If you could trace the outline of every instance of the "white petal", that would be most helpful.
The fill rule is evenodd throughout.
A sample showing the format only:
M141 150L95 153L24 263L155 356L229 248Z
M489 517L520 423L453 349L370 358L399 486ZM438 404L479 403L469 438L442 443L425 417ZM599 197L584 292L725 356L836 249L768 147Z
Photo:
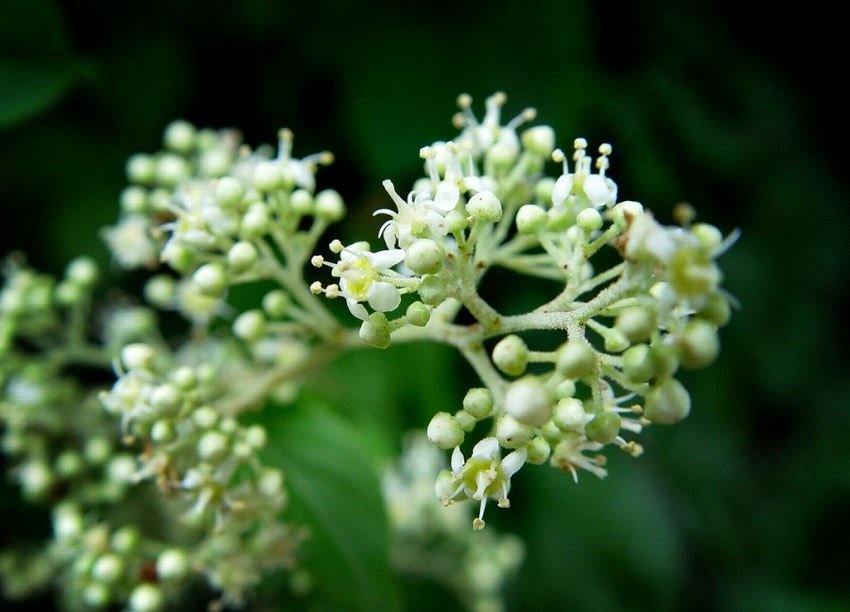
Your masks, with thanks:
M436 195L434 201L434 206L442 212L448 212L452 210L456 207L460 195L460 191L456 183L444 181L438 185Z
M346 299L346 303L351 314L363 321L368 321L369 319L368 312L365 307L354 299Z
M523 448L510 453L504 458L501 463L502 470L504 471L506 477L509 479L523 466L527 458L527 450Z
M573 184L573 176L569 174L562 174L557 180L552 192L552 202L553 206L558 207L562 205L571 192Z
M451 457L451 467L453 472L457 472L464 466L465 460L462 452L459 447L455 447Z
M404 250L400 249L392 249L375 252L377 253L367 254L367 257L372 265L377 270L384 270L388 269L404 260L405 256Z
M472 457L481 458L491 460L500 458L500 449L498 440L494 437L487 437L478 442L473 448Z
M367 292L367 300L370 306L375 310L381 312L388 312L394 310L400 305L401 297L398 289L390 283L382 282L373 282L370 286Z
M584 193L591 202L594 207L599 208L611 201L611 190L604 177L597 174L591 174L585 178L583 185Z

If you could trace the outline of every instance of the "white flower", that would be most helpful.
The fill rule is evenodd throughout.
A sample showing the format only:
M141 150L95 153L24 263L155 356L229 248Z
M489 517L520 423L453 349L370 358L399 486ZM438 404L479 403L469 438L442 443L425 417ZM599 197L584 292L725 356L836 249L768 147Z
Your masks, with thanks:
M471 110L472 97L465 94L458 97L458 105L461 110L455 117L455 126L464 128L458 139L458 144L467 147L477 159L495 145L516 156L520 149L520 143L515 129L525 122L533 119L536 115L535 109L526 109L503 126L501 124L501 111L508 97L502 92L497 92L487 98L485 102L486 108L485 115L480 123Z
M608 158L612 150L610 144L604 143L599 147L599 154L594 164L592 158L586 153L587 141L582 138L577 138L574 143L574 149L573 159L575 163L575 172L570 174L567 158L561 150L556 150L553 154L553 159L563 162L563 173L557 180L552 192L552 203L555 208L560 207L572 196L582 198L585 202L580 202L579 209L585 208L587 203L596 208L611 206L616 203L617 193L617 184L605 175L609 164ZM592 165L596 167L597 172L593 174Z
M392 218L382 225L378 233L379 238L383 238L390 250L395 249L396 243L404 249L418 238L426 236L429 230L435 236L445 236L448 230L444 216L456 207L460 194L458 186L442 182L433 197L429 191L423 190L410 193L406 202L399 196L390 180L384 180L383 186L396 205L397 211L382 209L375 211L374 215L385 214Z
M104 230L103 236L117 264L122 268L131 269L152 265L156 261L157 248L149 234L149 222L143 215L130 215L125 217L116 225Z
M401 301L401 291L391 281L404 278L390 269L403 261L405 255L403 249L393 249L371 252L367 243L356 243L343 248L336 240L332 245L332 250L338 250L341 260L332 266L332 275L340 279L338 294L345 298L349 309L353 315L362 320L368 320L368 313L361 302L367 302L372 309L379 312L389 312L398 307ZM325 292L332 291L329 287Z
M502 459L498 440L493 437L486 437L476 444L469 459L465 460L462 452L459 447L454 449L451 460L452 475L457 487L454 492L443 500L447 505L457 496L464 495L480 501L479 515L473 522L473 528L478 529L484 528L483 516L488 498L497 499L499 507L509 507L508 495L510 488L510 479L525 463L528 454L524 448L512 452Z
M649 212L644 212L633 217L629 225L628 234L625 247L625 253L627 257L634 259L649 257L663 264L668 264L680 245L681 231L677 228L671 228L660 225Z

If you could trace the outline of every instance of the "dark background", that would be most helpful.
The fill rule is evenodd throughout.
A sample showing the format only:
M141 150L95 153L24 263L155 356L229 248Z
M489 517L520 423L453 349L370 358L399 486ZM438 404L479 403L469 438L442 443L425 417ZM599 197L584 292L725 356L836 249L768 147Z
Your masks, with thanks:
M242 1L2 2L0 6L0 251L26 250L33 265L57 274L72 256L85 251L109 265L98 231L115 219L125 160L132 152L158 150L162 127L177 116L208 127L240 127L249 143L270 142L281 125L294 129L296 156L330 148L338 161L320 173L320 184L337 188L351 205L347 237L375 231L371 210L386 203L380 180L408 186L420 170L418 147L454 135L449 121L458 92L470 92L480 114L485 96L500 88L508 93L508 117L533 104L567 147L575 135L614 143L613 171L622 198L642 201L669 223L671 206L685 199L725 232L740 227L744 236L722 261L728 288L743 305L723 334L724 354L710 369L685 378L696 403L691 418L675 428L650 428L643 441L648 453L636 462L617 457L605 482L584 477L578 488L552 470L530 469L521 474L514 508L493 522L525 536L529 558L509 593L512 610L548 605L555 609L850 610L847 552L850 548L850 381L845 339L848 213L844 163L846 100L836 89L846 78L843 27L818 3L750 12L733 2L667 3L655 0L637 3L528 0L520 3L383 3ZM411 358L431 359L438 394L416 393L407 413L394 409L416 383L396 365L408 355L404 346L391 360L337 364L344 372L370 372L381 388L344 388L385 418L382 434L391 441L406 427L425 425L432 406L462 395L462 386L448 353L409 351ZM403 607L423 610L446 595L416 584Z

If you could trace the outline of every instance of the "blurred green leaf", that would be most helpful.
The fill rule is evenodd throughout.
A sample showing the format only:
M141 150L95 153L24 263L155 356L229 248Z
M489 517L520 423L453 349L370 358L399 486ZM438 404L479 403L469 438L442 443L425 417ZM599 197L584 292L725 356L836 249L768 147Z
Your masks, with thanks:
M378 481L372 460L362 444L356 427L336 413L323 401L311 397L302 399L293 407L269 408L263 419L272 442L265 453L268 461L284 469L291 500L288 518L310 528L310 536L304 547L305 566L312 573L318 609L373 610L392 610L398 608L398 598L389 562L389 545L388 528Z
M76 79L77 71L72 63L64 61L45 61L4 57L0 57L0 128L5 128L21 122L41 112L57 101L69 88Z

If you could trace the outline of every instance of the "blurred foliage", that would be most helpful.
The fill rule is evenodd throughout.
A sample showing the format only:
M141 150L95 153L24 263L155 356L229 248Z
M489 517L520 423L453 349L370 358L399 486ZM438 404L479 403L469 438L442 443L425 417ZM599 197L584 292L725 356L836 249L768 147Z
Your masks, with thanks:
M816 70L838 49L840 20L817 6L768 16L726 1L681 4L531 0L521 3L276 2L272 0L119 3L95 1L68 4L34 0L0 3L0 229L3 251L26 249L33 264L56 273L79 251L107 260L97 232L114 218L127 155L156 148L163 125L178 116L206 126L240 126L250 143L270 141L281 125L294 128L296 155L331 148L339 161L319 176L353 203L346 237L369 235L377 226L369 212L384 201L380 179L407 185L419 172L418 147L453 133L449 121L456 94L468 90L480 103L486 94L503 88L516 112L531 103L567 144L575 135L614 143L613 170L622 196L646 202L667 222L672 205L685 198L726 232L740 226L744 236L724 260L728 286L744 306L722 335L725 350L717 364L687 381L696 406L687 423L648 431L644 458L616 461L606 482L583 478L579 486L548 470L524 469L511 511L493 513L493 526L518 531L528 542L528 562L510 594L511 609L639 610L845 610L850 606L847 590L850 498L850 380L845 348L848 192L839 167L845 127L840 98L828 90L835 77ZM424 424L435 409L456 409L467 369L442 348L413 346L351 354L311 382L318 395L343 409L338 415L320 407L309 417L329 422L332 440L291 438L303 423L281 428L280 457L304 516L334 524L315 544L313 561L327 573L344 538L357 556L332 571L341 589L353 584L350 609L385 609L373 597L393 584L376 553L385 534L365 516L379 517L374 478L358 471L349 482L335 468L349 459L362 468L397 451L402 430ZM5 530L16 531L28 515L4 487L0 514ZM418 588L415 598L401 596L407 609L431 609L447 596L443 591ZM345 459L332 459L315 451L322 443ZM349 563L362 561L366 579ZM325 474L311 488L311 473Z

